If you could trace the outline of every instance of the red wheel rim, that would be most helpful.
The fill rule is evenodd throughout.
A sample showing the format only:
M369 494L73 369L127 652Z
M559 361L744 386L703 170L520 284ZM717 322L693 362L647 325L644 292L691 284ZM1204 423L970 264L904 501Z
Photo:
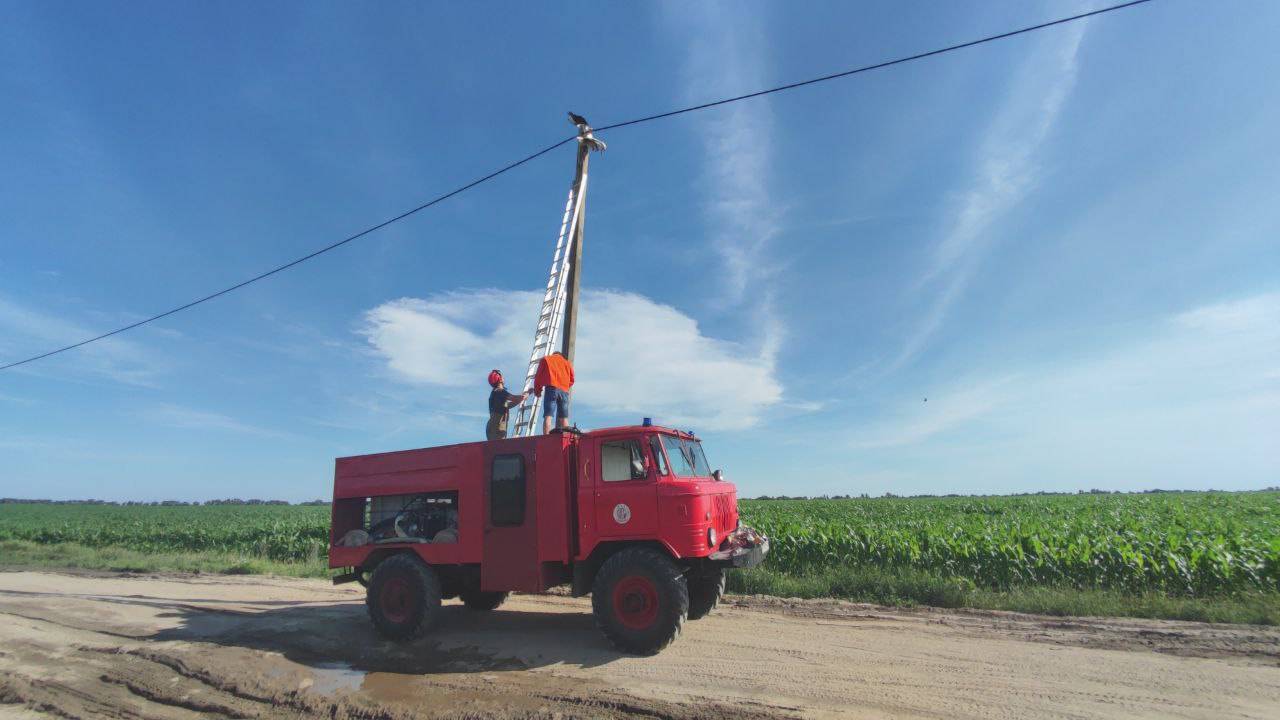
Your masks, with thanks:
M615 585L612 595L612 601L615 614L621 623L628 628L640 630L650 627L656 620L658 612L658 592L652 581L645 576L626 576Z
M406 623L411 617L414 604L413 592L410 585L404 578L396 577L390 577L384 583L379 596L379 606L384 617L395 623Z

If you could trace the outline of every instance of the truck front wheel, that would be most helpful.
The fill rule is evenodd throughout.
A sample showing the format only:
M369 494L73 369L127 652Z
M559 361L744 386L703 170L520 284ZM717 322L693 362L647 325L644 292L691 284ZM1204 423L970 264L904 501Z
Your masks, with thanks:
M681 571L668 557L652 549L639 547L621 550L607 559L595 577L592 589L593 610L597 625L616 647L627 652L649 655L659 652L678 637L689 611L689 594L686 580Z
M369 582L366 602L369 615L377 631L385 638L397 641L411 640L422 635L439 619L441 603L441 588L439 579L434 571L412 554L398 554L387 559L376 567Z
M692 571L688 574L687 579L689 598L689 606L688 619L696 620L706 616L716 607L724 591L726 584L726 575L724 569L720 568L698 571Z

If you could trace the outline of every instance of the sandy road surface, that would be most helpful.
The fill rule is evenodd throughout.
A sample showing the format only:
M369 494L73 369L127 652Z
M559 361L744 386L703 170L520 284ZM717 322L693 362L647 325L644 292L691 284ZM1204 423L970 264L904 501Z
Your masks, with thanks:
M1123 620L1065 620L1011 614L892 610L854 604L737 598L706 619L689 623L678 642L655 658L637 658L616 654L593 626L588 601L556 596L518 596L494 613L475 613L449 602L442 627L432 637L404 647L377 640L365 616L361 588L314 581L249 577L93 575L6 571L0 574L0 718L48 717L238 718L261 717L397 718L402 717L927 717L931 718L1116 717L1280 718L1280 630Z

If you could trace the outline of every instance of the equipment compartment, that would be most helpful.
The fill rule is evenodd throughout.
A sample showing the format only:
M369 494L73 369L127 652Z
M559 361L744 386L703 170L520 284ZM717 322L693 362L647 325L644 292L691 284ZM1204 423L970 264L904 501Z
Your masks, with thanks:
M348 529L336 543L341 546L356 547L371 544L400 543L457 543L459 530L458 493L454 491L380 496L353 500L362 504L362 521L359 527ZM345 500L344 503L352 504L352 500Z

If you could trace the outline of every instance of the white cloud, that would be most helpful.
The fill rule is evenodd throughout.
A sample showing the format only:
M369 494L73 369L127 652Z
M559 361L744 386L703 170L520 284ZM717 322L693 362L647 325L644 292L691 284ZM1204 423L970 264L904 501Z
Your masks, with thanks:
M628 421L643 413L666 423L696 425L710 430L748 428L758 423L763 410L782 401L782 388L775 375L772 352L767 346L756 350L704 335L695 320L675 309L636 294L603 290L586 290L583 295L577 343L575 402L599 415ZM504 370L512 387L521 385L541 293L518 291L478 290L446 293L425 299L406 298L385 303L367 312L362 333L395 378L413 383L450 387L476 387L493 366Z
M1005 101L988 126L979 148L972 181L961 197L948 231L934 248L926 268L911 289L914 294L931 287L935 288L927 308L905 340L897 357L889 364L892 371L913 359L941 327L953 304L961 298L973 273L993 241L993 226L1027 197L1037 184L1039 167L1036 158L1075 84L1078 52L1087 25L1079 22L1047 36L1017 72Z
M537 309L521 312L541 299L534 293L509 292L494 290L439 294L427 300L407 298L385 303L367 313L363 334L388 360L390 369L401 378L415 382L459 387L473 385L485 364L499 364L508 368L515 368L517 355L512 353L521 345L531 344L531 318L537 317ZM509 369L514 385L517 372Z

